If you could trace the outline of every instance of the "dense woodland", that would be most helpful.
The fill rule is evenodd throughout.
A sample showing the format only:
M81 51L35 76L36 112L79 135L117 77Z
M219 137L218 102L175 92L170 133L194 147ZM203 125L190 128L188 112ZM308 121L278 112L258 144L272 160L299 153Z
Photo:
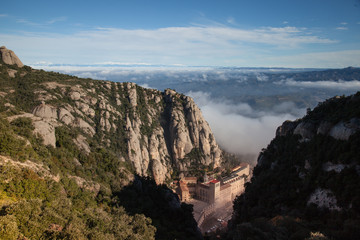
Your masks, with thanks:
M247 184L245 193L237 198L234 203L234 215L226 238L233 239L303 239L310 237L310 233L321 233L319 239L360 239L360 190L359 186L360 178L359 168L360 162L360 133L356 132L347 140L337 140L332 137L319 134L303 142L300 135L289 134L285 136L278 136L260 153L259 164L255 167L251 183ZM325 121L336 123L340 121L347 121L353 118L360 118L360 92L353 96L332 98L320 104L303 118L297 121L310 121L315 124ZM307 204L309 195L318 188L330 190L336 198L337 204L341 210L330 210L324 207L319 207L314 204ZM324 171L323 166L328 163L345 165L344 169L339 172L333 171Z

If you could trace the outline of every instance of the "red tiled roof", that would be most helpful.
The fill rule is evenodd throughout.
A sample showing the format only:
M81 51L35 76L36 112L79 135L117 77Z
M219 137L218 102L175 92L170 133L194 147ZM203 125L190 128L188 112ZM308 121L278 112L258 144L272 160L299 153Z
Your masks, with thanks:
M214 183L214 184L219 182L221 182L215 179L211 181L210 182L210 183Z

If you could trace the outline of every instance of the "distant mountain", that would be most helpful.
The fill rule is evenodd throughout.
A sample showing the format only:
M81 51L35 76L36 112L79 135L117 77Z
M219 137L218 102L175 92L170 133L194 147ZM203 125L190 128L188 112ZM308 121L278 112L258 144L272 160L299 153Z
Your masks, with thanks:
M314 71L294 72L290 72L282 74L282 78L291 78L297 81L340 81L338 80L347 81L351 81L356 80L360 81L360 68L350 67L346 67L348 68L340 69L336 69L320 70ZM275 81L279 79L278 74L269 74L269 79Z
M334 97L320 104L303 118L293 122L288 121L278 128L276 136L267 147L261 152L250 183L246 187L246 191L234 201L234 212L227 237L229 239L360 239L360 190L359 186L360 178L360 91L356 94L346 97ZM345 68L344 72L350 70Z

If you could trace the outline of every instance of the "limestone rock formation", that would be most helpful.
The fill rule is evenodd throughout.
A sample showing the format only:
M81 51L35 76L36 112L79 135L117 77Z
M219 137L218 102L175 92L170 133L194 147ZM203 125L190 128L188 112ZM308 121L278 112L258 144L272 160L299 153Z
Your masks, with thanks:
M40 134L43 138L44 142L42 143L45 145L50 145L54 147L56 146L55 129L54 125L50 124L49 122L43 121L34 121L33 123L35 128L34 132Z
M291 134L294 130L296 128L297 124L298 123L294 122L288 120L286 121L285 121L282 125L277 128L276 132L276 136L286 136L287 134Z
M44 139L44 143L55 147L55 127L63 125L80 129L82 133L74 140L74 144L84 153L89 154L91 150L86 137L102 136L102 144L108 147L115 145L111 137L124 130L123 143L127 150L118 155L121 159L129 159L137 174L143 176L153 176L157 183L162 183L171 178L171 174L175 171L185 174L193 164L201 164L215 168L220 166L222 153L208 124L204 119L199 108L195 104L192 98L182 95L172 90L168 89L163 92L155 90L146 90L132 83L119 83L115 85L118 92L113 96L100 93L98 98L94 97L94 90L84 88L79 85L69 86L65 84L48 83L43 85L50 90L59 89L60 94L55 98L61 103L61 97L69 97L73 103L59 104L48 104L45 100L39 105L34 107L32 112L35 129ZM47 91L43 90L38 92L44 99L53 100ZM111 85L105 84L104 92L111 90ZM65 90L71 88L69 93Z
M16 170L6 161L0 159L1 183L6 190L2 204L4 212L11 217L11 223L23 225L23 205L30 211L34 207L42 211L35 211L33 215L45 215L52 218L54 214L62 221L48 224L36 220L28 229L36 225L36 229L32 232L16 227L17 235L8 235L15 239L52 235L54 229L65 236L67 232L59 232L73 224L73 220L67 215L82 207L73 217L81 219L79 226L84 226L98 215L95 221L103 225L109 225L102 233L90 226L92 233L85 228L80 230L86 235L73 235L76 240L94 233L99 238L121 239L125 237L131 239L136 235L139 239L150 238L155 234L155 227L151 226L152 221L143 215L128 216L123 207L128 202L146 203L148 209L158 208L153 223L160 222L176 213L179 218L179 223L168 225L161 223L156 232L167 231L174 235L179 236L186 232L187 237L199 239L196 223L191 213L192 209L187 205L181 204L176 194L171 190L153 183L168 183L180 173L185 174L197 167L208 168L219 165L221 152L215 141L210 129L193 100L173 91L169 97L167 93L151 89L145 89L133 83L120 83L79 78L63 74L33 69L28 66L21 68L7 64L17 64L13 53L2 48L0 77L2 89L0 89L0 154L12 157L11 165L22 168ZM145 194L123 194L131 182L143 184ZM125 231L123 225L134 229L134 235L120 235ZM111 213L104 210L115 201L116 205ZM138 234L136 230L140 225L147 237ZM10 212L5 209L19 209L18 213ZM148 176L153 179L140 178L135 175ZM144 226L152 229L150 235ZM159 233L165 236L171 236L166 233ZM161 206L155 203L161 201ZM59 183L54 184L51 179Z
M0 52L1 58L5 64L13 65L15 64L19 67L23 67L24 65L12 50L7 49L5 46L1 46L0 48Z
M22 117L29 118L32 120L34 128L34 134L36 134L40 135L43 139L43 144L46 145L51 145L52 147L56 147L55 127L59 126L59 124L56 120L49 118L43 118L30 113L25 113L23 114L16 115L9 117L8 118L9 122L11 122L16 119Z
M86 189L92 192L96 195L99 192L100 188L100 184L95 182L89 181L86 180L78 176L67 176L72 179L73 179L80 188Z
M64 108L60 108L58 112L58 119L63 122L67 125L70 125L75 119L75 118L68 110Z
M276 131L276 136L285 136L288 134L296 134L300 135L304 139L310 139L317 134L325 135L330 136L336 139L343 140L348 140L350 136L354 134L360 130L360 119L356 118L353 118L346 122L342 121L335 124L327 121L322 121L317 124L312 123L305 120L299 121L299 120L294 122L288 121L284 122Z
M91 149L88 143L87 142L86 136L85 138L82 134L78 135L76 139L73 139L74 143L81 149L86 153L90 153L91 151Z
M178 174L186 174L194 165L215 168L220 166L222 153L208 124L203 117L201 112L192 99L169 89L162 92L154 89L147 89L140 87L134 83L116 83L105 81L70 79L64 79L60 80L54 79L48 81L42 80L38 85L34 84L34 104L41 100L41 104L34 105L31 113L26 113L32 120L35 128L34 132L40 135L44 140L44 144L56 147L56 127L64 127L74 133L73 142L78 149L86 154L90 154L96 146L104 147L111 150L122 161L129 161L136 173L142 176L152 176L157 183L163 183L171 178L174 172ZM9 50L3 47L2 52L3 62L10 64L18 64L16 56ZM14 73L14 77L18 76Z
M302 122L298 124L294 130L293 134L298 134L302 136L303 139L309 139L313 137L315 132L315 126L310 122Z
M15 76L17 72L17 70L12 69L8 69L8 72L7 70L9 77L14 78L15 78Z
M221 151L214 137L208 124L204 119L199 108L197 107L192 98L185 96L181 96L173 90L165 90L165 98L168 103L172 105L170 120L170 134L171 138L173 158L177 159L181 159L185 158L187 154L196 149L200 150L204 156L202 160L202 164L207 165L213 164L216 167L220 166ZM180 164L178 168L186 170L186 164ZM179 97L181 101L178 100Z
M198 161L202 164L216 167L220 166L222 152L217 144L208 124L203 118L200 110L191 98L179 94L172 90L166 90L162 93L155 90L145 91L134 84L126 83L119 86L119 89L124 89L128 102L135 113L126 115L125 129L127 134L127 140L128 156L138 174L146 176L150 173L159 184L170 178L174 168L181 172L186 172L191 165ZM106 132L111 130L107 128L109 116L105 116L100 119L100 125ZM200 151L202 155L201 159L194 159L191 155L191 151ZM121 113L117 114L115 110L115 115L121 115ZM147 135L146 131L151 131Z
M34 108L33 112L32 113L36 116L44 118L52 118L56 119L57 117L57 112L56 108L53 107L49 105L45 104L45 102L42 102L42 104Z
M350 122L340 122L331 128L329 132L329 135L337 139L344 140L348 140L350 136L357 132L359 129L360 131L360 120L356 118L354 118L349 121Z

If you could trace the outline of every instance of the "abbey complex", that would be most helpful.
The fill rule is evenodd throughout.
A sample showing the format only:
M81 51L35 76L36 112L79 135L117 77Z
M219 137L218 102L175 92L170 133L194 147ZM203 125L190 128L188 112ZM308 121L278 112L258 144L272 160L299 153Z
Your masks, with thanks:
M183 202L194 204L194 207L201 211L194 211L194 217L200 227L205 218L215 212L217 209L232 205L232 203L236 196L244 192L244 184L250 177L250 165L245 163L244 163L232 170L229 176L217 179L215 176L209 176L205 175L202 181L195 177L183 177L180 181L176 182L177 185L175 191Z

